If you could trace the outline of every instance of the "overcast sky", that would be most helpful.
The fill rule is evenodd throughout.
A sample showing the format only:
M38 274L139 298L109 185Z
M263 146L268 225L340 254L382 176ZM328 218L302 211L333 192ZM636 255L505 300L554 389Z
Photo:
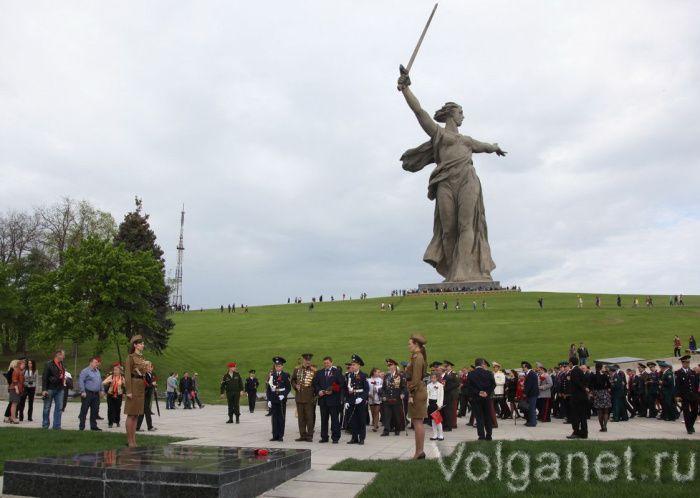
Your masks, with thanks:
M254 304L281 302L288 297L369 293L371 297L441 279L421 258L432 234L433 204L426 197L429 168L413 174L401 170L400 154L427 139L396 89L399 62L406 64L434 2L430 1L228 1L0 2L0 211L50 204L65 196L88 200L120 221L139 195L172 270L175 265L181 203L185 204L184 300L197 308L232 302ZM477 155L474 163L482 182L496 280L528 290L649 293L700 293L700 29L700 1L480 1L442 0L412 71L412 88L430 114L450 99L463 105L466 118L460 131L480 140L499 143L509 156Z

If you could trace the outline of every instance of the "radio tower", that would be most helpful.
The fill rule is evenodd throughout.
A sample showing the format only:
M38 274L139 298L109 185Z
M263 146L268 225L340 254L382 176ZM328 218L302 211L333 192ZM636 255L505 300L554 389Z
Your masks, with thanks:
M175 277L175 289L173 307L177 310L181 310L183 305L182 300L182 267L184 248L183 236L184 224L184 219L185 213L183 204L181 215L181 224L179 242L177 249L178 253Z

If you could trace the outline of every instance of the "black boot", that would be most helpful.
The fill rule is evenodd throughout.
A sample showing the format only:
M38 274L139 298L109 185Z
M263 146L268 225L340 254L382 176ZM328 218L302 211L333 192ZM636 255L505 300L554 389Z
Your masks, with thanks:
M236 415L236 417L235 415L236 419L235 423L238 424L239 424L239 419L240 415Z

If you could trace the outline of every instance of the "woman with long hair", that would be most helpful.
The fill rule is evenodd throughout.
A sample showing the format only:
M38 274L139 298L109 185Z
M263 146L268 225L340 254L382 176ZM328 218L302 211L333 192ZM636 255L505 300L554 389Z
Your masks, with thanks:
M145 399L145 390L144 377L147 371L147 366L146 361L143 357L144 342L141 335L136 335L131 338L129 353L125 367L125 383L126 399L124 412L127 416L126 425L127 438L129 447L136 447L136 428L139 415L144 415Z
M17 417L17 408L24 391L24 378L25 360L23 359L13 361L14 365L11 377L11 383L9 387L10 415L9 423L15 424L19 424Z
M24 372L25 379L24 390L18 409L19 415L19 420L23 422L24 416L24 410L26 405L27 411L27 420L31 422L33 413L33 405L36 389L37 376L36 363L31 359L26 360L26 366Z
M105 378L103 382L106 398L108 413L108 427L112 428L115 424L118 428L120 425L120 416L123 397L125 392L124 377L122 373L122 368L120 364L116 363L111 374Z
M381 398L380 394L383 385L383 381L380 369L375 367L371 371L368 381L370 389L368 395L368 400L371 416L372 431L377 432L379 428L380 418Z
M598 417L601 432L607 432L607 424L610 417L610 410L612 406L611 387L610 378L607 369L602 363L596 362L595 367L595 372L592 377L591 382L591 388L593 392L593 406L596 410Z
M424 420L427 416L427 390L423 379L426 373L427 355L425 347L427 341L421 334L414 334L409 338L408 346L411 356L405 370L408 390L409 394L408 407L408 416L411 420L411 423L414 430L415 440L415 446L414 459L425 459L424 444L425 435Z

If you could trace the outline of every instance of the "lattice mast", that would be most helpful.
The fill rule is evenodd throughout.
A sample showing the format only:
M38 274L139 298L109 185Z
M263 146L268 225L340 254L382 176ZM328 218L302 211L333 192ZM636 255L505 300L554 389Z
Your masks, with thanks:
M181 215L181 221L179 243L177 247L177 263L175 277L175 289L173 305L175 309L181 309L183 304L182 295L182 287L183 267L182 269L184 250L184 240L183 236L184 230L184 219L185 213L183 204Z

